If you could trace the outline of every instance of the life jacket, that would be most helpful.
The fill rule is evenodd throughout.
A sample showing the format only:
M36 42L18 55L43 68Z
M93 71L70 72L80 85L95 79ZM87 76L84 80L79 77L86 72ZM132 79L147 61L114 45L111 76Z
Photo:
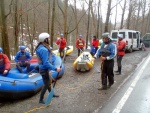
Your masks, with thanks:
M117 55L124 56L125 55L125 51L126 43L125 44L124 40L122 40L118 42L118 48L117 46L118 51L117 49ZM123 48L120 48L121 47Z
M0 60L0 69L4 68L5 67L4 56L2 54L2 58Z
M110 56L111 53L108 49L108 48L110 44L110 42L106 47L106 44L103 44L101 48L102 49L101 54L101 56L105 57Z
M27 59L26 52L22 53L21 51L19 54L20 58L19 56L18 61L24 62L27 61L28 57Z
M83 46L84 45L82 40L78 40L78 46Z

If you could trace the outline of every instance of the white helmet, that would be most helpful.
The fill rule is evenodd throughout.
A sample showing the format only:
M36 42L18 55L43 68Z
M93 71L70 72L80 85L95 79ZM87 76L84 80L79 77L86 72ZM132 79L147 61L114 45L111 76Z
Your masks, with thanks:
M48 33L44 32L45 33L41 33L39 36L39 42L44 42L45 39L50 37L50 35Z
M119 39L120 38L123 38L123 34L118 34Z

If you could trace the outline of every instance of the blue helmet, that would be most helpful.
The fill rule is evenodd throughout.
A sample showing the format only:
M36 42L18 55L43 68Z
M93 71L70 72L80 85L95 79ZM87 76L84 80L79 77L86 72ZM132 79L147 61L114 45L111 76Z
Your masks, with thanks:
M0 46L0 52L4 51L3 50Z
M21 45L23 46L20 46L20 50L25 50L25 46Z
M62 33L60 35L61 37L64 36Z
M82 38L82 35L79 35L80 38Z

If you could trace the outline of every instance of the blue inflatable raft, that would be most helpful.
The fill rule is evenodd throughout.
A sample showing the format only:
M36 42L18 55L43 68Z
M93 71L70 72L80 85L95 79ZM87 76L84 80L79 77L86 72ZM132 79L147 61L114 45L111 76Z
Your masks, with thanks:
M34 95L41 90L43 83L41 75L38 72L35 68L35 67L39 65L36 63L32 63L30 67L30 73L26 73L24 70L24 73L20 73L16 68L11 69L6 77L1 74L0 75L0 98L1 100L6 99L4 100L13 99L17 99L26 98ZM50 62L52 62L56 67L60 67L61 64L62 68L62 71L61 71L58 76L58 72L54 71L50 71L51 74L49 75L54 79L56 79L57 74L59 79L64 74L65 68L64 64L62 62L61 58L58 56L53 56L53 57Z

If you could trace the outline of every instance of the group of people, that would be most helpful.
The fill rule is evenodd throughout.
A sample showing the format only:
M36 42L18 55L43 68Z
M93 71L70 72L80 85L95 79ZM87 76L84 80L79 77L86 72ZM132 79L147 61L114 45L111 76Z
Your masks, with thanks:
M102 36L103 42L100 48L98 50L98 46L99 40L95 37L97 36L93 36L92 45L93 50L94 48L94 53L92 50L91 53L93 56L93 60L94 60L99 57L100 57L102 61L101 66L101 74L102 86L100 89L104 90L111 87L114 83L114 74L113 70L114 66L114 59L117 54L117 61L118 67L117 74L121 74L121 67L122 69L121 62L123 57L125 53L125 51L124 50L126 45L124 41L123 40L123 35L119 34L118 37L118 44L116 45L113 43L112 42L110 38L108 33L103 33ZM51 84L49 74L49 70L54 70L58 72L59 72L62 70L60 66L60 68L57 68L49 62L50 55L52 52L49 43L50 36L48 33L44 32L39 35L39 42L35 49L36 54L38 59L39 69L39 73L41 74L43 81L44 84L41 91L39 102L40 103L44 104L44 95L47 89L50 93L51 89ZM26 66L27 68L27 72L29 72L30 67L30 63L31 57L29 53L25 51L25 46L20 46L20 51L18 52L17 53L15 57L16 66L21 73L23 73L22 66ZM3 51L1 47L0 50L0 74L7 75L10 69L10 61L6 55L1 51ZM59 48L60 56L63 57L65 53L64 52L64 47L65 49L67 43L65 38L64 38L63 34L60 34L60 38L59 38L55 41ZM79 57L81 50L82 52L85 45L85 41L82 39L82 35L79 35L79 37L76 41L76 47L78 50L78 55ZM59 97L59 96L54 94L53 97ZM107 82L108 80L108 84L107 86Z
M30 70L30 63L31 57L29 52L25 51L25 46L21 46L19 47L20 49L19 53L18 51L15 57L16 66L20 73L23 73L22 67L27 67L26 73L27 71L27 74ZM6 54L3 53L3 50L0 46L0 74L4 75L2 76L7 76L8 73L10 69L10 61Z
M82 36L83 35L79 35L79 37L76 41L76 47L78 51L78 57L80 54L82 50L83 52L83 50L85 46L85 42ZM93 36L91 49L90 52L92 56L96 53L97 49L98 49L99 41L96 36Z

